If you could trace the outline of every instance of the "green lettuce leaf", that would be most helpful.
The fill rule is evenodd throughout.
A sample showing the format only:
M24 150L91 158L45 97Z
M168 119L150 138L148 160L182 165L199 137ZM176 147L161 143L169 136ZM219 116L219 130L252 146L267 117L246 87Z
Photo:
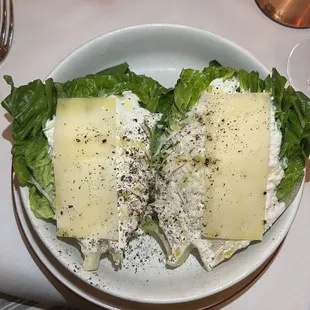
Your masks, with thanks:
M39 194L35 186L29 186L29 195L30 207L35 216L39 218L46 219L54 219L55 217L54 213L52 209L48 200L43 196Z
M162 106L165 107L170 104L172 96L170 89L167 89L151 78L143 75L138 75L130 71L128 74L100 75L97 74L75 79L64 83L55 83L58 96L59 97L78 98L76 97L84 98L114 95L119 95L126 91L131 91L137 95L146 109L152 112L162 111Z
M10 114L14 118L12 130L12 135L15 141L11 151L13 156L13 166L17 179L22 186L28 186L30 202L32 210L37 217L48 219L54 217L51 203L53 198L53 172L46 139L42 132L42 128L55 110L55 105L56 101L53 81L49 78L44 85L40 80L36 80L26 85L16 88L11 77L5 75L5 79L11 87L11 93L1 104Z
M278 187L277 192L278 199L287 202L289 201L290 193L294 191L294 187L299 184L304 175L305 160L309 157L310 153L309 145L310 141L310 128L305 125L310 122L310 99L305 95L299 92L296 92L291 86L285 87L286 82L286 78L280 75L275 68L274 70L273 68L271 76L268 76L265 81L265 90L272 94L274 104L276 108L276 117L279 121L282 134L282 141L280 157L287 159L287 166L285 170L285 175Z
M225 80L231 78L235 74L236 70L228 67L227 68L216 65L217 66L208 67L202 70L202 71L190 69L183 69L181 73L174 92L174 107L172 113L170 117L170 123L178 119L183 118L185 114L199 99L203 91L206 90L212 81L217 78L224 78Z
M52 210L52 203L54 195L54 187L53 168L51 159L48 153L48 147L47 140L41 131L33 140L16 141L12 148L13 162L13 166L17 179L22 186L29 186L29 195L31 207L32 210L37 217L44 218L53 218L54 214ZM41 207L41 202L42 204L42 210Z
M301 156L295 156L290 158L286 169L285 170L285 176L284 178L279 185L277 189L277 195L278 199L285 202L290 200L292 199L288 199L296 184L299 184L304 174L304 158Z
M41 80L36 80L26 85L21 86L17 88L14 85L12 78L9 76L4 76L4 78L11 87L11 94L3 100L2 105L14 119L13 124L12 133L14 140L22 140L33 139L41 129L43 124L51 117L54 111L56 100L53 88L54 84L52 80L48 79L45 84Z

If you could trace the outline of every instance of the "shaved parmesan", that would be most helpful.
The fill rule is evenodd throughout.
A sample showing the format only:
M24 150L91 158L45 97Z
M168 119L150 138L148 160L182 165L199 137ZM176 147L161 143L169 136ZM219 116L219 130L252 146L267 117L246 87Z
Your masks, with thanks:
M206 237L226 239L261 240L264 232L264 227L266 195L269 165L269 148L270 140L269 131L270 97L267 93L237 93L233 94L205 94L206 154L206 163L209 169L206 178L206 195L205 208L202 225L202 235Z

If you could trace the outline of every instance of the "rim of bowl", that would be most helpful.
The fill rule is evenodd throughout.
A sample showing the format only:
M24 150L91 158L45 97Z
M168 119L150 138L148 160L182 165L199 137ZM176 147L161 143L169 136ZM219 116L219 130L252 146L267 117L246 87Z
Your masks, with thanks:
M135 30L145 29L160 28L181 29L189 31L193 31L207 37L211 37L215 39L223 42L233 48L237 49L243 54L249 57L260 66L262 70L266 76L271 73L269 69L256 57L249 51L238 44L210 31L195 27L185 25L169 23L148 23L146 24L133 25L122 28L118 28L97 36L78 46L71 52L64 57L47 75L44 80L51 78L55 75L58 71L70 58L79 53L84 49L91 45L98 40L100 40L122 33L129 32Z

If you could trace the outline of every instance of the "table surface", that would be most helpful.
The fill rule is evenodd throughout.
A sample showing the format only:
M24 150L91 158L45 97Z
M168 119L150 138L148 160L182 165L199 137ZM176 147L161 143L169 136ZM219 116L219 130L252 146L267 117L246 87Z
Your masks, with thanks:
M13 46L9 57L0 67L0 75L8 74L13 76L17 85L26 83L37 78L44 78L63 57L89 39L114 29L136 24L151 23L173 23L189 25L205 29L233 41L247 49L269 68L276 67L282 74L286 74L286 62L290 51L295 44L310 36L310 29L291 29L278 25L264 16L253 1L245 0L234 1L228 0L211 1L203 0L159 0L155 1L147 0L65 0L43 1L30 0L26 1L15 1L15 30ZM305 188L300 208L290 231L279 254L268 270L253 286L237 299L224 307L228 310L261 310L268 309L301 310L310 309L310 269L309 258L310 254L309 241L310 227L309 223L310 215L310 183ZM65 298L50 283L30 256L20 236L14 216L10 188L10 178L11 160L10 151L11 145L8 139L10 135L9 122L4 111L1 107L0 128L2 135L0 142L0 194L1 200L0 233L0 292L52 304L65 304ZM0 86L0 101L8 94L9 88L1 81Z

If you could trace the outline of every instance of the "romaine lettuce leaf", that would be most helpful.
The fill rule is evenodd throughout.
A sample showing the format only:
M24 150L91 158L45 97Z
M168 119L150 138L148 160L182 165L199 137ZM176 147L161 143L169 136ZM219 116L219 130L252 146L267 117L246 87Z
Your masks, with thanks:
M173 100L173 93L171 89L167 89L151 78L130 72L127 62L90 75L62 83L57 83L50 79L44 82L37 80L15 88L12 78L8 76L3 77L11 87L11 93L3 100L2 105L14 119L12 133L15 142L12 148L13 166L17 179L22 186L28 186L31 208L36 216L44 219L53 218L54 181L52 160L48 152L48 145L47 140L42 131L45 126L47 120L52 118L55 114L58 97L94 97L112 95L119 95L126 91L131 91L137 95L146 109L153 112L169 110Z
M288 206L297 193L304 173L304 167L305 159L310 155L310 100L303 93L297 92L290 86L286 87L286 78L282 76L274 69L271 74L264 80L260 79L259 73L254 71L250 72L221 66L218 62L212 61L210 66L202 70L184 69L182 71L174 91L174 101L170 111L162 119L151 135L153 163L157 166L158 174L167 165L165 156L166 150L171 147L169 137L175 133L180 121L184 119L185 114L197 103L201 96L203 91L210 91L210 83L217 78L222 78L225 80L235 77L239 80L240 86L240 91L261 92L266 91L270 93L276 108L276 118L279 122L282 135L281 158L287 162L287 166L285 170L285 176L277 189L277 193L278 199L285 202ZM240 244L236 243L229 251L230 254L219 250L214 252L222 255L217 256L215 265L232 255L236 250L240 249ZM162 228L158 222L159 227L150 225L153 234L157 235L158 239L167 243L167 236L165 237ZM162 144L162 135L166 135L166 140ZM187 259L187 253L181 257ZM194 246L188 249L190 252ZM179 261L181 265L184 260ZM169 248L166 244L164 248Z
M152 112L162 111L162 106L169 105L169 101L172 98L170 89L167 89L151 78L143 75L138 75L130 71L128 74L121 74L107 75L97 74L75 79L64 83L55 83L57 93L59 97L67 97L73 98L77 97L84 98L113 95L119 95L126 91L131 91L137 95L145 108Z
M12 134L15 141L33 139L41 129L43 124L51 117L55 107L56 98L54 91L54 84L52 80L48 79L45 84L41 80L36 80L20 87L15 87L12 78L9 76L4 76L5 81L11 86L11 94L3 100L2 105L14 119L13 123Z
M54 193L54 187L53 168L51 159L48 153L48 147L46 139L42 132L39 132L35 138L30 140L17 141L12 148L13 162L14 171L19 182L22 186L29 186L29 193L32 210L37 217L46 218L53 218L52 204ZM40 205L42 205L42 210L40 209ZM33 203L40 201L40 203Z
M235 74L236 70L228 67L227 68L216 65L217 66L207 67L201 71L197 70L189 69L183 69L180 75L180 77L176 85L174 93L174 108L171 115L169 116L170 124L177 119L183 118L185 114L199 99L203 91L206 90L212 81L217 78L224 78L225 80L231 78Z
M49 202L44 196L39 194L35 186L29 186L29 196L30 206L32 211L36 217L44 219L54 219L54 213Z
M29 197L32 210L37 217L48 219L54 217L51 204L53 196L53 175L51 159L48 153L48 146L47 141L42 132L42 128L49 117L51 117L54 110L55 102L53 81L49 78L44 85L40 80L36 80L26 85L16 88L11 77L5 75L5 79L11 87L11 93L1 104L10 114L14 118L12 130L12 135L15 141L12 148L13 162L13 167L19 182L22 186L29 186Z
M197 102L204 90L207 90L212 80L219 78L228 79L234 76L239 80L241 89L252 92L259 92L266 91L270 93L273 99L273 103L276 108L276 119L281 123L282 141L280 157L287 159L287 166L285 170L285 175L277 190L277 195L279 200L284 201L289 197L292 190L302 179L305 159L310 155L310 100L307 96L300 92L296 92L291 86L286 87L286 78L280 75L276 69L273 69L271 75L268 75L265 80L260 79L258 72L233 69L228 67L222 67L218 62L212 61L210 66L202 70L184 69L181 74L175 89L174 96L175 101L173 111L169 116L169 126L183 118L184 114Z

